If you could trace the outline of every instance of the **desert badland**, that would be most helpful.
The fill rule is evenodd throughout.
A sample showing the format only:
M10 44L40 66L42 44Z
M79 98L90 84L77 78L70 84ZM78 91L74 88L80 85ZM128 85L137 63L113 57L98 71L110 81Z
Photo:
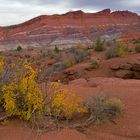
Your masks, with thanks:
M129 11L111 11L109 8L101 11L93 13L84 12L81 10L68 12L64 14L44 15L39 16L20 24L0 27L0 115L0 140L72 140L136 140L140 140L140 18L139 14Z

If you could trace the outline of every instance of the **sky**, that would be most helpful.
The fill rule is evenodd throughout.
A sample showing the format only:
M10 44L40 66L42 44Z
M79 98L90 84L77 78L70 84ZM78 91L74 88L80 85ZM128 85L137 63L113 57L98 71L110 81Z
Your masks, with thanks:
M0 0L0 26L4 26L18 24L35 17L41 15L43 15L60 14L73 10L82 10L86 12L96 12L104 9L109 8L113 11L118 10L129 10L137 13L140 14L140 0Z

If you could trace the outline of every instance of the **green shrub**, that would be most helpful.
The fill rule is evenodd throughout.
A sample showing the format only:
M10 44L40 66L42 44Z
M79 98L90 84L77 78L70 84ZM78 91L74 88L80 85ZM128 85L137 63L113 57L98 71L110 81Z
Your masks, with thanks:
M55 53L52 49L48 49L47 52L47 56L51 59L53 59L55 57Z
M88 111L89 109L90 116L88 120L87 119L87 123L100 123L111 120L112 119L116 116L120 114L122 111L123 107L122 103L119 99L113 98L108 97L110 96L99 95L94 97L93 97L88 101L87 105Z
M127 45L125 43L121 42L115 42L115 44L114 45L107 48L105 53L106 59L109 59L115 57L124 57L127 53Z
M75 60L70 59L70 61L69 59L66 63L68 68L71 67L76 63Z
M18 52L22 50L22 47L20 45L16 47L18 48L16 49Z
M47 75L47 77L53 73L58 72L60 72L64 70L68 67L66 62L57 62L59 63L55 63L53 66L43 69L45 70L41 72L41 76L39 77L46 77Z
M112 46L107 48L105 53L106 59L111 59L109 58L117 57L117 46Z
M140 45L138 45L135 47L135 51L138 53L140 53Z
M90 59L90 64L93 65L98 65L98 62L96 60L92 59Z
M54 51L55 53L59 53L60 51L58 47L56 46L55 45Z
M81 49L77 49L77 51L75 53L75 61L78 63L80 63L84 61L85 60L90 58L90 55L87 50Z
M99 66L98 62L96 60L92 59L89 60L91 61L89 61L91 65L95 67L96 68L100 67Z
M93 50L98 51L103 51L104 49L104 41L100 41L102 40L99 38L96 40L95 49Z

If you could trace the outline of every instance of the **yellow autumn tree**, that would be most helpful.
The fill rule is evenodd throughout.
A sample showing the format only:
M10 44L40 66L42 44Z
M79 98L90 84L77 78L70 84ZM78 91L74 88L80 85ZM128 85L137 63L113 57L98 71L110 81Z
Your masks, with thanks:
M8 82L2 86L3 104L3 106L8 116L16 116L24 120L29 121L31 121L35 116L36 118L40 115L44 115L42 114L46 113L51 116L58 118L64 118L68 119L72 118L74 114L87 112L86 108L83 104L83 100L73 92L67 89L63 88L62 87L60 83L61 82L51 83L47 88L46 86L47 94L48 95L43 95L41 90L39 86L36 81L37 74L35 70L33 69L29 63L25 62L21 63L20 62L16 64L10 64L11 66L10 67L14 73L12 73L12 78L10 79L10 83ZM15 68L14 70L12 69Z
M73 92L67 89L61 87L60 83L58 82L54 83L52 83L49 85L48 96L49 101L47 102L50 102L50 105L47 106L47 110L48 114L54 117L59 118L64 118L68 119L73 118L71 117L75 114L73 113L82 113L87 112L87 110L85 106L84 107L82 99Z
M4 71L4 61L3 58L0 57L0 75ZM0 108L2 106L2 98L3 98L2 94L0 93ZM0 88L2 87L0 86ZM0 85L2 85L0 84ZM2 79L2 78L1 78Z
M18 70L19 72L22 71L21 74L16 82L15 81L11 83L8 85L4 85L2 88L3 95L4 101L5 102L4 107L8 115L15 116L17 116L25 120L31 120L33 115L38 115L42 113L43 109L43 97L40 89L35 79L36 79L36 73L33 69L29 64L25 63L23 66L23 68Z
M3 58L0 58L0 73L3 72L4 68L4 62Z
M118 44L117 53L118 57L124 57L125 56L127 52L127 48L126 44L122 41L118 42Z

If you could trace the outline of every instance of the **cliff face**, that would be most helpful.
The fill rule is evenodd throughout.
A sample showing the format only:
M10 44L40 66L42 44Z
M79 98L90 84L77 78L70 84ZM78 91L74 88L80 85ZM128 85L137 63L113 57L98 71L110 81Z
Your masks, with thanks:
M43 15L30 20L21 24L12 26L4 27L0 27L0 47L7 48L5 49L15 47L19 44L20 44L26 47L37 47L41 46L45 47L50 46L71 46L80 42L81 43L89 43L95 40L99 36L107 40L111 40L115 38L119 38L122 33L129 32L136 32L140 33L140 16L139 16L135 13L134 13L127 11L117 11L113 12L112 13L110 9L105 9L105 10L95 13L85 13L81 10L77 11L72 11L65 14L59 15Z

